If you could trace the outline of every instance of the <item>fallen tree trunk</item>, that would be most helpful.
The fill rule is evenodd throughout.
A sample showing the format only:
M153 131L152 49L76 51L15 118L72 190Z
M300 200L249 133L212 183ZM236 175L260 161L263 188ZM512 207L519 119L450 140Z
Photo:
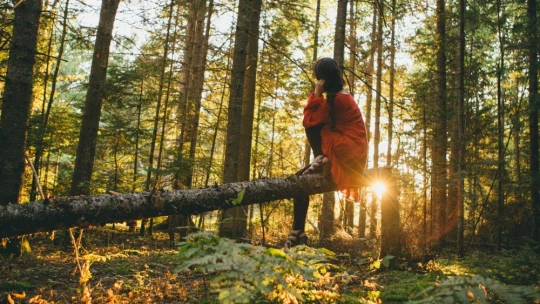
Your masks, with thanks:
M237 206L259 203L305 195L317 194L337 190L336 185L328 179L318 174L299 176L293 176L283 179L262 179L251 181L225 184L207 188L198 189L145 192L131 194L66 197L42 200L23 204L10 204L6 206L0 206L0 237L8 237L47 231L125 221L152 217L176 214L194 214ZM382 174L386 175L389 171L384 168L366 170L365 179L365 186L370 186L373 179Z
M298 177L295 176L283 179L262 179L246 182L230 183L202 189L144 192L131 194L64 197L37 201L24 204L10 204L6 206L0 206L0 237L7 237L47 231L101 224L176 214L194 214L241 205L266 202L279 199L289 198L300 195L308 195L336 190L336 186L328 179L320 175L306 175Z

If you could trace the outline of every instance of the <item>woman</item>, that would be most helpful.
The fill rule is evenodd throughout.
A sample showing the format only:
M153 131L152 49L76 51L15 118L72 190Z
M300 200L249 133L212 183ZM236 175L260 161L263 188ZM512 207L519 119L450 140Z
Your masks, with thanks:
M343 90L343 79L341 70L336 61L330 58L322 58L314 65L314 74L317 80L314 90L310 95L307 104L304 109L304 117L303 122L308 140L312 148L315 158L312 164L302 171L301 174L308 174L317 173L330 174L333 182L342 190L359 187L361 177L366 165L368 148L365 125L360 111L352 95ZM294 218L292 230L284 246L288 248L307 242L307 236L304 231L309 201L309 197L299 197L294 199Z

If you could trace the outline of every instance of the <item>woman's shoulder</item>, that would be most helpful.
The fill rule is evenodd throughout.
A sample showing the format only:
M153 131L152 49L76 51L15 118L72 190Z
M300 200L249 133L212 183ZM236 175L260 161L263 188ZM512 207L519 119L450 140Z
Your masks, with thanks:
M336 98L345 101L352 100L354 103L354 97L348 91L342 90L343 91L339 91L336 95Z

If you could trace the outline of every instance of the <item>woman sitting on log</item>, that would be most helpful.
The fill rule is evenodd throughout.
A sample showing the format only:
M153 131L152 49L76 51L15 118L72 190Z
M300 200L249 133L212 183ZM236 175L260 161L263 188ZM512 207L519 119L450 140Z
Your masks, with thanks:
M331 58L322 58L314 65L314 74L317 80L314 90L310 95L304 110L303 125L315 158L312 164L298 172L304 174L320 173L331 176L332 180L340 190L345 190L359 187L361 177L366 166L368 145L365 127L361 112L352 95L343 89L343 81L342 72L335 60ZM307 243L307 236L305 232L305 224L309 202L309 196L294 198L294 217L292 230L285 244L285 248Z

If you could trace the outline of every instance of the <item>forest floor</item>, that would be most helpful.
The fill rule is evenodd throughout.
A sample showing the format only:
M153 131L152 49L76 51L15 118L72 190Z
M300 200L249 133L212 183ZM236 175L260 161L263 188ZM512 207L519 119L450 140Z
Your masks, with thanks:
M46 234L39 234L29 239L33 253L17 257L0 256L0 303L220 303L218 295L210 282L213 276L193 271L176 271L183 260L179 251L170 247L167 233L154 232L153 236L142 238L121 228L103 227L84 231L80 252L82 273L77 266L74 251L63 242L70 241L57 232L55 240L50 240ZM540 256L529 247L514 251L503 252L496 255L477 252L460 261L448 258L438 258L427 263L400 261L397 270L384 269L385 260L372 259L368 242L351 251L356 254L340 253L334 260L338 265L340 279L333 280L328 292L334 296L312 301L318 303L336 302L341 303L398 303L415 300L421 303L443 302L450 303L468 302L480 303L482 299L498 303L513 303L518 300L524 303L540 303ZM274 297L273 302L294 303L294 300ZM260 300L252 303L272 302ZM338 247L344 248L342 242Z

